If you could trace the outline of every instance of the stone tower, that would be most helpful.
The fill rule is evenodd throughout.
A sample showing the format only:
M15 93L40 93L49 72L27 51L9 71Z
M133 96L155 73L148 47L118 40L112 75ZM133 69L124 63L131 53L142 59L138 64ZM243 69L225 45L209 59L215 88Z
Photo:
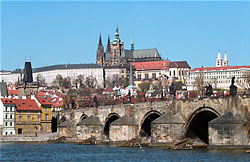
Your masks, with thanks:
M220 67L223 66L222 62L222 58L220 54L220 49L218 52L218 55L216 59L216 67Z
M119 65L121 61L121 56L124 50L124 42L120 40L119 36L118 27L117 25L116 28L115 38L113 42L111 42L110 47L110 63L108 64L113 65Z
M37 83L35 82L33 82L33 76L32 71L31 62L25 62L24 72L23 76L22 81L18 83L18 94L19 98L22 98L23 96L27 97L31 97L31 95L36 95L38 90L38 86L39 87Z
M96 59L96 63L102 66L103 66L103 64L105 61L105 57L103 44L102 43L101 34L100 34L98 46Z
M229 63L226 52L225 50L223 62L223 66L228 66L229 64Z

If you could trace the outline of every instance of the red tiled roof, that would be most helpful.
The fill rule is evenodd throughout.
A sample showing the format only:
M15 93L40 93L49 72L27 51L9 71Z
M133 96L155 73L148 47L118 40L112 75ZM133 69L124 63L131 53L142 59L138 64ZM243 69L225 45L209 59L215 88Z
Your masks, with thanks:
M250 68L250 64L249 66L233 66L219 67L208 67L196 68L190 71L210 71L214 70L217 71L224 70L235 69L246 68Z
M135 70L153 70L164 69L168 69L168 65L170 62L169 60L166 60L162 61L158 61L142 62L135 62L131 64L137 69Z
M9 99L3 98L1 100L3 104L15 104L13 101L13 99Z
M29 98L25 99L13 99L14 102L17 108L16 107L17 112L19 110L24 110L28 111L26 110L35 111L40 111L40 109L36 102L34 102L36 101Z
M189 64L185 61L178 61L174 62L170 62L169 66L167 67L172 68L190 68Z
M47 96L44 92L38 91L37 96Z
M36 96L36 98L41 105L52 105L51 98L45 98Z
M16 95L17 97L18 93L18 90L10 90L8 89L9 96L10 95Z

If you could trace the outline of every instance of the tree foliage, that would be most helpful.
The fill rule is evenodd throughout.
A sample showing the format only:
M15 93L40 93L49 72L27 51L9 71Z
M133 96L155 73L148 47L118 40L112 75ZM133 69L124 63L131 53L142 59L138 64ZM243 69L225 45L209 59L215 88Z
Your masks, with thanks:
M37 82L39 85L40 86L46 86L47 85L44 77L40 74L38 74L37 77Z
M57 75L54 81L53 82L54 85L61 87L63 87L63 82L64 80L62 76L61 75Z
M198 74L198 75L195 80L195 86L197 89L200 96L201 97L203 97L204 93L204 72L202 71L201 70Z
M87 79L85 81L86 87L91 88L95 88L97 84L97 81L95 77L91 75L85 78Z
M153 83L146 81L143 82L138 85L138 86L141 91L145 93L148 89L149 91L150 85Z

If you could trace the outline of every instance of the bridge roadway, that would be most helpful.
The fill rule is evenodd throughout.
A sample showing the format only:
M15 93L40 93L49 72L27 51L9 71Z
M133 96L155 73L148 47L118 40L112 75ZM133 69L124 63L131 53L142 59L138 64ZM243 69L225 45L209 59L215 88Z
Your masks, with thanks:
M207 142L208 137L207 133L203 134L197 129L204 129L203 127L207 127L205 129L208 129L208 122L228 112L232 112L234 114L239 114L248 121L250 121L250 98L237 96L236 97L218 98L219 99L213 98L207 98L200 100L173 100L152 102L148 102L132 104L126 104L114 105L100 106L96 108L92 107L88 107L77 109L71 109L62 111L58 115L58 119L59 126L63 127L61 123L66 121L70 121L72 125L76 127L79 122L91 116L99 117L102 131L101 134L104 135L109 136L110 130L110 124L116 120L126 115L134 117L137 127L136 132L136 136L141 135L151 136L151 129L152 121L169 112L170 112L174 115L179 113L184 122L184 135L187 137L197 136L200 138L207 138L205 141ZM201 136L207 136L205 137L199 137Z

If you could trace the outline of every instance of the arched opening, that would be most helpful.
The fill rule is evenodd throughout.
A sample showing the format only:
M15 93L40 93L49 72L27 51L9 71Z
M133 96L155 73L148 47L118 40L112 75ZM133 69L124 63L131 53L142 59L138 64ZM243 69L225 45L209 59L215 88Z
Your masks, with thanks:
M198 138L200 139L207 144L208 144L208 122L209 122L214 119L218 117L219 115L216 111L212 110L212 111L206 108L207 109L203 109L205 110L199 109L198 111L194 112L189 121L187 126L186 137L193 139Z
M51 124L51 131L52 133L57 132L57 118L56 117L52 117Z
M59 123L61 123L67 120L68 119L64 116L60 119Z
M142 123L140 132L140 136L151 136L151 125L152 121L160 117L161 115L162 114L156 111L152 111L146 114Z
M113 113L109 115L106 120L104 128L104 135L109 138L109 136L110 124L116 120L120 118L120 116L118 114L114 113Z

